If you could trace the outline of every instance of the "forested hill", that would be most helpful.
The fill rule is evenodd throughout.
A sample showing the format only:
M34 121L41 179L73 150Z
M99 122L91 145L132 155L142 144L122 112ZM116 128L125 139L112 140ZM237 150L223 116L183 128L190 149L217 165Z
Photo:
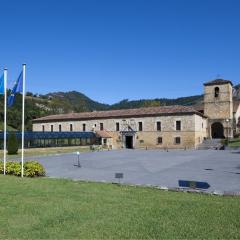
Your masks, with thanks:
M130 101L126 99L119 102L115 104L111 105L100 103L89 98L85 95L79 92L73 91L69 92L61 92L49 93L45 95L38 95L28 92L26 98L26 129L31 131L32 127L32 121L33 119L52 114L68 113L73 112L98 111L102 110L123 109L146 107L156 106L175 105L187 105L185 106L197 105L201 103L203 99L203 95L192 96L173 99L160 98L154 99L150 99L134 100ZM15 103L12 107L8 109L8 123L9 129L21 129L21 112L22 106L21 95L17 95ZM4 96L0 95L0 119L3 123L3 97ZM240 85L236 85L235 96L240 98ZM2 124L0 124L0 130L2 130Z

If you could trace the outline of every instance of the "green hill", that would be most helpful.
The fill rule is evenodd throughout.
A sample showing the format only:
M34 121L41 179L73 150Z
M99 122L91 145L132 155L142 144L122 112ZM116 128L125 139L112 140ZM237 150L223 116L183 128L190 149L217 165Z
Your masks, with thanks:
M59 92L49 93L45 95L38 95L28 92L26 98L26 129L31 131L32 127L32 121L33 119L48 115L75 112L98 111L102 110L123 109L146 107L156 106L177 105L186 105L184 106L199 105L203 100L203 95L199 95L193 96L169 99L165 98L148 99L134 100L129 101L128 99L123 100L115 104L111 105L100 103L89 98L85 95L79 92L73 91L69 92ZM17 129L20 130L21 128L21 121L22 97L21 95L17 95L15 103L12 108L8 108L8 122L9 130ZM4 96L0 95L0 131L2 126L3 120L3 97ZM235 97L240 99L240 84L236 86Z

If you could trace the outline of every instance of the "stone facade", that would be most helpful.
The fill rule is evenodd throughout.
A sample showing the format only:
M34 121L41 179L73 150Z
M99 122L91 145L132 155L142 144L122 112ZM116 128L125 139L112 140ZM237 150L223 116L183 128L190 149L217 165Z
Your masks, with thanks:
M123 133L126 127L130 126L132 130L128 134L132 135L133 147L136 148L194 148L200 143L201 143L206 136L206 120L204 117L194 114L189 115L163 116L152 117L113 119L100 119L84 121L64 121L45 123L37 123L33 124L33 131L56 131L60 130L64 132L73 131L95 131L106 130L112 137L112 148L119 148L126 147L125 143L126 137ZM180 130L177 130L177 121L180 121ZM159 121L162 124L160 129L156 128ZM176 137L180 138L180 143L176 142ZM142 130L139 129L139 123L142 123ZM116 128L119 123L119 129ZM161 142L158 138L162 138Z
M204 114L208 119L208 137L213 138L225 137L232 138L233 136L233 126L234 122L233 115L233 96L232 94L233 90L231 81L221 80L215 80L216 83L212 82L205 84L204 93ZM223 134L220 133L222 124ZM219 132L219 135L215 134ZM216 129L213 127L216 126Z
M100 132L102 136L100 140L102 145L115 149L124 148L163 148L161 149L176 148L186 149L195 148L202 143L205 138L232 138L234 133L238 132L237 123L240 113L240 106L235 101L233 106L232 83L227 80L218 79L204 84L204 108L197 110L191 107L178 106L158 107L123 110L105 111L85 113L77 113L49 116L37 119L33 123L33 131L37 131L56 132L61 131L65 132L72 131L80 132L85 131L91 131L96 133Z

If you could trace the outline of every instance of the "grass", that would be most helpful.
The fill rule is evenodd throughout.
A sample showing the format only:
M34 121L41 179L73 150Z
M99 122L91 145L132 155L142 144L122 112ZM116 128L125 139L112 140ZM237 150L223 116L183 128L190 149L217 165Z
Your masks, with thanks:
M89 146L79 147L81 146L76 146L72 147L59 147L45 148L41 148L25 149L25 156L27 157L36 156L47 155L58 154L76 152L78 151L83 152L88 151L90 150ZM8 160L9 160L21 157L21 150L20 148L17 155L9 155L7 156ZM3 150L0 150L0 158L3 158Z
M91 183L43 178L39 179L24 179L8 176L0 176L0 235L2 239L11 239L15 238L22 239L111 239L190 239L240 239L240 198L234 197L224 197L185 193L167 192L148 188L113 185L109 184Z
M240 138L235 138L237 139L233 139L229 140L228 146L231 147L240 147Z

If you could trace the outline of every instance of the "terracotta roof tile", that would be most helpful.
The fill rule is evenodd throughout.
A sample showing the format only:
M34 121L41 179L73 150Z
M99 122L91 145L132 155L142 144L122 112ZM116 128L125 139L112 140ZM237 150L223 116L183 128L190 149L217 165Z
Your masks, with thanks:
M56 115L52 115L40 118L33 120L34 123L38 122L59 121L82 120L99 119L114 118L135 117L142 117L149 116L164 115L185 114L194 114L203 115L199 112L197 111L192 107L186 106L181 106L175 105L177 106L173 106L151 107L146 108L130 109L120 110L102 111L88 112L76 113L62 114Z
M229 80L220 79L216 79L211 81L210 81L206 83L204 83L204 86L219 85L228 84L229 82L232 86L233 85L231 81Z
M112 137L107 131L103 130L104 131L96 131L96 133L99 137L104 138L112 138Z

